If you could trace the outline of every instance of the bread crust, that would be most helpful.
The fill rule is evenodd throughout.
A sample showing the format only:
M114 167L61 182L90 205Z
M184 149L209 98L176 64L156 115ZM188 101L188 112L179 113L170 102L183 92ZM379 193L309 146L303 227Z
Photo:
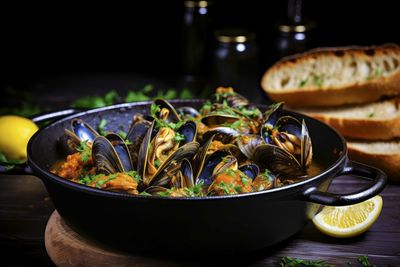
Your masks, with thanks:
M391 119L383 120L359 119L337 118L324 115L306 112L307 115L322 121L336 129L343 135L346 137L362 139L367 140L388 140L392 139L396 137L400 137L400 117L396 117Z
M351 83L347 86L335 87L332 86L319 88L314 86L309 88L296 88L274 89L269 87L268 82L272 74L279 71L284 68L289 68L295 64L312 60L321 56L325 57L343 55L356 57L366 61L370 60L371 54L383 55L393 53L400 54L400 47L396 45L385 45L381 46L376 46L362 47L356 46L336 48L322 48L311 50L308 52L284 58L268 69L262 78L261 82L261 86L273 101L278 102L284 101L287 106L296 107L307 107L334 106L357 103L366 103L376 101L380 99L384 96L393 96L400 95L400 71L395 72L390 75L376 77L370 80L361 82Z
M400 183L400 154L392 154L388 155L384 154L373 154L367 153L352 146L351 147L351 142L348 142L348 154L350 159L369 165L376 167L384 171L388 175L388 180L396 183Z

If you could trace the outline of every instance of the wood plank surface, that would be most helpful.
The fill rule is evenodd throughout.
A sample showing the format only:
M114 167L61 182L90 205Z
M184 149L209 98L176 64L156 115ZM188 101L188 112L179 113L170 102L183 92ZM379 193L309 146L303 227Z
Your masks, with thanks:
M380 217L370 230L364 234L350 239L337 239L326 236L319 232L310 222L295 236L275 246L245 256L235 255L234 259L228 259L224 262L214 262L215 266L225 263L248 266L278 266L282 257L287 256L308 259L324 260L329 263L340 266L346 266L349 261L355 266L360 266L357 261L357 257L361 255L368 255L371 262L380 266L400 266L400 185L388 184L381 194L385 203ZM41 181L37 178L32 176L10 176L0 175L0 248L2 252L2 266L53 266L52 262L47 255L44 243L45 229L48 219L54 208ZM335 180L331 186L330 191L340 192L353 191L362 184L360 180L350 177L343 177ZM176 260L163 260L162 263L171 266L201 266L210 264L206 255L201 255L201 261L182 262ZM159 259L152 258L148 261L141 259L139 266L144 266L148 263L152 265L159 263Z

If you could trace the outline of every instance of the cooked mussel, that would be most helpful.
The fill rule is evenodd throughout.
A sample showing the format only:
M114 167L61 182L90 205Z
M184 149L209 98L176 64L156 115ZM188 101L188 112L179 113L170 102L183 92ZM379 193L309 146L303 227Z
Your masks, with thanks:
M88 145L90 146L93 142L96 137L100 134L95 130L87 123L80 119L73 119L72 121L71 119L71 124L70 129L65 129L68 145L73 150L80 145L80 142L85 141L87 141Z
M129 151L125 143L122 138L115 134L111 134L106 137L99 136L94 139L92 147L92 154L94 161L95 165L99 172L107 175L119 172L125 172L130 171L134 169L131 162L130 155Z

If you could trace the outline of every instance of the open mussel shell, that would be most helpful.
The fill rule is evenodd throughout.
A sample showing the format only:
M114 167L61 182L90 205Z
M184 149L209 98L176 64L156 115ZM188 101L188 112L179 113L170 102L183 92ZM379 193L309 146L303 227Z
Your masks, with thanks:
M192 187L194 186L194 182L193 171L190 161L187 159L183 159L180 164L180 168L173 176L171 180L171 183L172 187L179 188Z
M71 128L69 129L65 129L66 135L67 135L68 145L71 149L75 149L78 145L79 147L80 142L85 141L92 143L97 136L99 136L99 133L95 130L87 123L85 122L81 119L73 119L71 122Z
M145 173L147 165L148 157L148 152L152 136L153 130L155 125L155 121L153 121L147 131L140 146L138 156L137 169L138 173L142 176L143 180L145 179Z
M258 135L240 135L236 140L238 147L240 150L248 159L253 160L255 148L264 143L262 138Z
M179 114L181 118L186 119L192 119L198 117L200 114L198 110L192 107L188 106L184 106L176 109L177 113Z
M110 141L114 148L118 156L118 157L122 164L124 172L125 171L130 171L134 169L135 169L131 159L130 152L124 140L118 135L114 133L110 133L105 136L109 141Z
M199 171L199 173L195 182L197 184L201 181L203 181L206 186L210 185L212 182L212 176L214 172L215 167L222 161L225 156L229 155L229 153L225 151L219 150L217 150L207 158L204 162L202 167Z
M151 122L148 121L143 119L143 120L137 122L133 124L132 125L126 137L126 139L131 142L128 146L130 153L133 167L138 165L139 151L141 145L145 137L147 132L151 125Z
M207 138L209 139L202 139L206 141L205 142L201 147L198 152L195 156L193 160L193 165L194 177L194 181L196 182L200 173L203 168L205 161L207 157L207 153L213 141L215 136L213 135L209 137Z
M92 147L92 154L94 162L99 172L107 175L112 174L118 172L123 172L132 170L131 165L130 159L125 157L129 157L129 152L123 148L117 145L117 151L111 142L107 138L102 136L99 136L94 139ZM118 153L121 155L122 161L121 161L120 157Z
M159 119L163 119L164 120L168 123L173 122L171 123L176 123L180 121L181 119L174 107L166 100L162 99L158 99L154 100L154 103L160 107L160 111L157 115ZM164 116L164 114L162 114L163 110L164 109L168 110L168 112L167 116Z
M238 115L222 114L209 114L211 115L204 116L201 120L202 123L208 126L228 125L229 125L239 120L240 119Z
M210 129L206 132L203 135L203 140L208 140L211 136L215 136L213 140L220 141L225 144L231 143L239 134L240 133L236 130L229 127L225 127L221 126L219 127L215 127Z
M256 164L250 163L252 164L246 164L239 167L239 170L243 173L248 177L252 179L253 180L258 176L260 171L258 166Z
M264 119L265 119L263 127L273 129L281 115L283 108L283 102L278 102L280 103L272 104L264 114Z
M181 141L180 142L180 146L184 145L184 144L192 142L196 140L197 128L197 126L195 122L191 121L186 121L177 131L177 132L183 135L185 139Z
M311 164L313 155L311 138L309 134L309 132L304 120L302 121L301 142L301 165L305 167L307 167Z
M287 178L295 178L303 176L306 174L305 170L300 164L294 156L286 151L277 146L271 145L260 145L255 149L254 160L257 165L262 169L269 169L274 173L280 176Z
M180 147L169 156L161 165L157 170L155 174L151 177L144 177L144 183L150 186L156 185L161 186L165 186L170 182L171 176L174 172L178 170L177 166L181 165L182 160L185 159L191 160L197 152L199 147L199 143L195 142L190 142Z

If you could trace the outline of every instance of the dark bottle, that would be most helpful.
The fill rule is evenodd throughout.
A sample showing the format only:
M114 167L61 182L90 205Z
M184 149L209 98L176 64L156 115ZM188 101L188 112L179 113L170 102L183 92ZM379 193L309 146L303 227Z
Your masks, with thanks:
M259 102L262 93L259 87L258 62L258 48L255 37L255 34L245 29L235 28L227 28L215 32L216 42L216 46L214 52L212 81L213 83L213 89L218 86L233 87L238 92L246 97L253 102Z
M273 42L273 48L269 57L270 65L282 57L305 51L313 47L313 30L315 27L315 22L306 19L303 14L303 0L288 0L287 18L277 25L276 31L276 36Z
M210 1L198 1L186 0L184 3L183 26L182 35L182 45L181 49L182 53L182 69L185 85L191 87L201 87L201 84L205 82L210 66L211 51L210 42L212 39L212 34L210 12Z

